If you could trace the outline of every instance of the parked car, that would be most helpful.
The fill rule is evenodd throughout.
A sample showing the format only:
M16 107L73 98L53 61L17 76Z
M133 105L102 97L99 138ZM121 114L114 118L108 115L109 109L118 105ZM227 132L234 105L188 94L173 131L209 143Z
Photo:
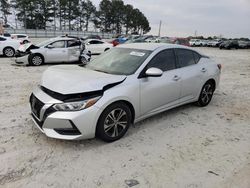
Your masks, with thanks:
M223 41L220 39L216 39L208 41L207 46L212 47L219 47L220 45Z
M23 44L29 43L30 41L28 35L24 34L11 34L11 38L14 39L22 40L23 42Z
M20 46L22 43L22 41L18 40L10 39L12 38L0 36L0 55L4 55L8 57L12 57L14 56L16 51Z
M64 66L62 65L49 67L43 74L41 83L30 96L30 101L32 118L39 129L49 137L68 140L87 139L92 138L96 136L107 142L111 142L119 139L124 136L130 125L156 114L175 107L188 103L196 102L200 106L205 106L209 104L212 99L214 91L218 87L220 76L221 66L212 61L209 57L199 53L190 48L178 45L155 43L135 43L131 44L124 44L112 49L91 61L87 66L81 67L74 65Z
M59 37L48 40L36 45L34 45L30 43L26 44L19 48L15 56L15 62L18 64L27 64L37 66L41 65L44 63L67 62L74 62L79 61L79 58L81 53L83 49L82 43L78 39L63 37Z
M95 55L100 54L112 48L113 48L113 44L100 40L96 39L89 39L85 41L86 49L91 52L91 54Z
M229 41L222 42L219 47L221 49L230 49L234 48L235 49L239 49L239 45L238 41L234 40L227 40Z
M238 41L239 47L239 48L244 49L246 49L250 47L250 41Z
M196 39L191 39L189 42L190 46L195 46L193 47L198 46L206 46L207 45L207 41L206 40Z
M187 38L179 38L173 37L175 38L170 38L173 44L183 45L186 46L190 46L189 41Z

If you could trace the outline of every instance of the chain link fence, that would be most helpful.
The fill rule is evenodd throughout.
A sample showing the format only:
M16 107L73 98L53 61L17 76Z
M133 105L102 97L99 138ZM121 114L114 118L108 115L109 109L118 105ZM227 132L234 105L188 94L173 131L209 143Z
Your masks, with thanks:
M102 38L106 39L110 39L113 38L114 34L110 33L94 32L81 31L63 30L64 31L56 30L45 30L27 29L5 29L5 32L12 34L26 34L31 38L50 38L59 36L67 34L70 36L82 37L92 35L98 35Z

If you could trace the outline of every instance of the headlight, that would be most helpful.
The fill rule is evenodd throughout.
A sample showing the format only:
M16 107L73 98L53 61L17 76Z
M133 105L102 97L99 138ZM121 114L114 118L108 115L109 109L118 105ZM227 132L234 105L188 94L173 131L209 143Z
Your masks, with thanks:
M87 100L74 102L62 103L56 104L52 107L56 110L59 111L79 111L90 107L94 105L101 97L100 96L98 97L92 98Z

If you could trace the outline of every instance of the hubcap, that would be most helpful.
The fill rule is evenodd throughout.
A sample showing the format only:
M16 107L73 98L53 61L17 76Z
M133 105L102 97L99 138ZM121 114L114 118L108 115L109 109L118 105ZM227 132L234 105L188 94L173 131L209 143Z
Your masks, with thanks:
M108 135L110 137L116 137L120 135L127 126L128 125L128 121L127 114L123 109L118 108L113 110L107 115L107 116L104 123L104 130L107 136Z
M201 98L202 102L206 104L211 100L213 93L213 87L209 84L207 84L203 89Z
M12 49L8 48L5 50L5 55L9 57L12 57L14 55L14 51Z
M32 63L35 65L40 65L42 62L42 58L40 56L36 56L32 58Z

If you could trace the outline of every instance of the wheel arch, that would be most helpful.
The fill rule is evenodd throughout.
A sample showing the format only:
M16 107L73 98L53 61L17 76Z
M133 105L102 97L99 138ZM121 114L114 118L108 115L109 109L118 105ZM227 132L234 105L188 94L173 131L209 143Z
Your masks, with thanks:
M210 79L206 81L204 85L207 83L211 83L213 86L215 91L216 87L216 82L214 78L210 78Z

